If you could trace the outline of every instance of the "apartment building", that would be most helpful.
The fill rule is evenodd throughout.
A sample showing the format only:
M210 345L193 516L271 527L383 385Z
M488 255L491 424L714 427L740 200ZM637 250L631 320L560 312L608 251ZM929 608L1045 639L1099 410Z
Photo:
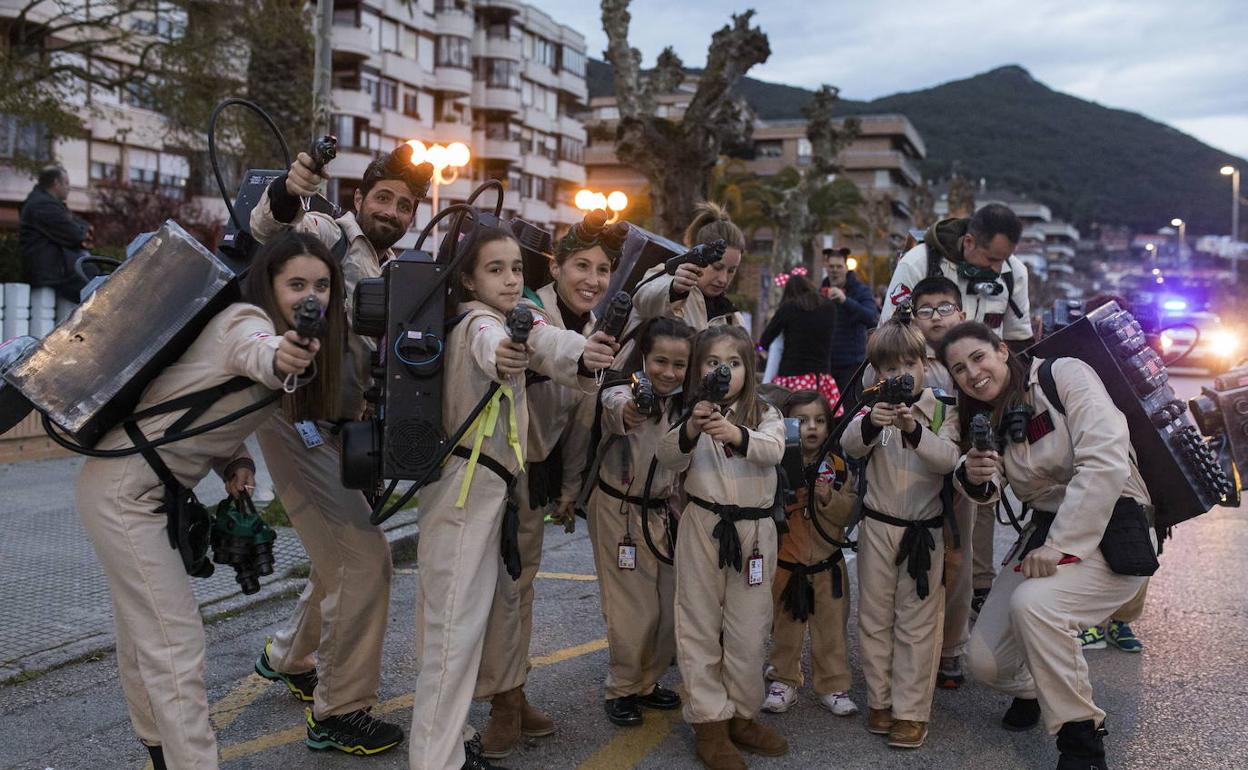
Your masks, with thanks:
M837 162L866 198L886 196L892 202L893 220L890 231L902 238L911 223L911 200L914 190L922 181L917 163L926 157L926 147L916 128L904 115L860 115L861 129L857 138L838 154ZM592 127L590 145L586 151L586 170L589 188L601 191L622 190L631 197L644 192L649 183L642 175L619 163L614 151L613 130L619 117L615 96L596 96L591 99L587 123ZM806 135L806 120L756 120L754 127L751 149L738 155L746 170L765 176L773 175L787 167L804 168L812 163L812 146ZM658 95L657 115L680 119L696 88L696 79L690 77L673 93ZM769 249L770 233L763 229L756 236L754 248Z
M587 98L585 40L579 32L557 22L532 5L511 0L337 0L332 31L333 60L332 129L339 139L339 155L332 165L331 196L347 207L365 168L373 158L412 138L431 143L464 142L473 157L456 181L441 188L441 205L463 201L479 181L494 177L506 182L505 211L550 228L566 227L581 217L571 203L576 189L586 181L583 163L585 131L576 116ZM190 189L191 158L167 145L167 124L140 87L107 91L93 87L83 97L90 105L87 137L57 140L47 158L67 167L73 187L67 204L79 214L92 212L91 184L114 179L149 185L162 194L195 200L224 220L224 208L214 191ZM15 229L19 207L33 184L33 177L0 166L0 228ZM176 5L166 4L152 18L137 19L144 33L177 37L185 28L185 15ZM0 162L16 148L40 144L38 130L0 118ZM20 13L26 0L0 0L0 25ZM432 211L426 202L416 218L417 226L426 223ZM91 59L91 67L110 67L107 61ZM399 243L404 247L414 242L414 232Z

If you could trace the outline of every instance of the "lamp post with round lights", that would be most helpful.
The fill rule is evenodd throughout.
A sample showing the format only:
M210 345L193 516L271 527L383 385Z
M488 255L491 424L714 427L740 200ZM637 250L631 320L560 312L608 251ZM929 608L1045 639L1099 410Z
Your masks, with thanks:
M1178 256L1180 263L1186 262L1186 223L1183 219L1175 217L1171 220L1170 224L1179 230Z
M432 216L436 217L439 209L439 189L441 185L454 183L458 178L461 169L467 166L471 158L469 148L461 142L455 142L445 146L438 144L426 146L423 142L414 139L407 142L413 150L410 162L415 166L427 161L435 168L431 181L432 194L431 196ZM431 235L435 243L435 250L438 236L438 228L436 224Z
M1238 261L1239 253L1236 246L1239 240L1239 211L1240 189L1240 169L1230 165L1226 165L1220 168L1220 173L1225 176L1230 176L1232 181L1231 245L1232 279L1233 284L1238 284Z
M622 212L629 204L629 199L625 193L619 190L606 194L585 189L580 189L574 197L574 205L580 210L586 212L597 210L609 211L610 216L609 223L617 220Z

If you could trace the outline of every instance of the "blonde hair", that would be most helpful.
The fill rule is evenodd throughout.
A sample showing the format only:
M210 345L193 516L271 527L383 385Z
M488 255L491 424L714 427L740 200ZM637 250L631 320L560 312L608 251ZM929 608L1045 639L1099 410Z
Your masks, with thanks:
M894 318L890 320L872 334L867 344L867 358L877 371L894 364L909 361L923 362L926 357L927 346L922 334L909 324L902 323Z
M728 248L736 248L744 252L746 248L745 236L740 228L733 223L727 211L722 205L707 200L697 204L695 208L695 216L685 231L684 242L686 246L691 247L702 244L708 244L718 240L723 240Z

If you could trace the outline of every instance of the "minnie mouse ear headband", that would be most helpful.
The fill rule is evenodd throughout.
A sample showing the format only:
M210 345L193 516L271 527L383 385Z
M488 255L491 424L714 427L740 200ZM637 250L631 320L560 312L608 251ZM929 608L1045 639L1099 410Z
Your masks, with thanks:
M777 275L773 278L773 282L780 287L784 287L792 277L799 276L808 276L808 270L803 266L798 266L787 272L783 272Z
M581 222L575 224L559 242L555 251L556 261L564 259L572 254L598 246L601 247L612 263L613 270L621 255L623 245L629 231L629 224L623 220L607 225L608 213L603 210L594 210L587 213Z

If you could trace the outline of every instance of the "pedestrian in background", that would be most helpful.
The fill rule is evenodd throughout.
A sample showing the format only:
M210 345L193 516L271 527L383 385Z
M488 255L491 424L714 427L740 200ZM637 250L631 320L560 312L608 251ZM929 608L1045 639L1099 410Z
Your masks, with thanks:
M866 357L867 332L877 325L880 312L869 286L860 281L854 272L848 269L849 248L836 249L824 249L823 254L826 276L821 286L821 293L833 303L836 311L834 315L835 343L831 350L828 369L841 391L848 390L853 374Z
M796 270L792 273L784 275L785 283L780 306L764 330L759 344L766 350L776 338L783 334L784 341L777 373L772 382L793 391L804 390L818 391L830 404L838 403L839 393L837 382L827 370L836 339L840 309L834 301L820 296L808 279Z
M76 273L75 264L79 258L89 253L92 232L89 224L72 213L66 204L70 189L70 180L64 168L55 165L40 172L35 186L25 200L20 212L19 243L25 281L33 287L51 287L61 297L77 304L86 282Z

